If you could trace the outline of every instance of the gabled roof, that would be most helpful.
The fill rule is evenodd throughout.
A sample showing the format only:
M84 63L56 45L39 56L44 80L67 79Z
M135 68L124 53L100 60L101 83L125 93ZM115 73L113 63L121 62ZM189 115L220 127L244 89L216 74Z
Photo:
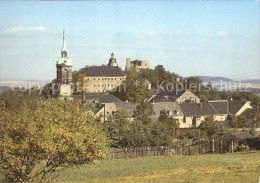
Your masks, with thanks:
M203 103L201 107L200 104L194 103L182 103L184 104L180 104L182 110L186 116L207 116L214 115L218 114L216 110L208 103Z
M219 114L228 114L228 101L226 100L217 100L213 101L208 101L208 102L218 113Z
M105 76L109 76L111 77L116 76L114 77L119 76L125 76L125 73L117 66L93 66L88 68L85 74L87 75L85 76L101 76L99 77Z
M244 106L246 102L244 101L228 101L229 114L235 114Z
M107 103L120 102L124 102L122 101L113 95L111 94L103 94L105 93L100 94L96 93L91 93L93 94L88 94L86 95L86 99L87 101L98 100L99 103Z
M182 91L176 90L169 91L165 90L162 90L158 93L160 94L157 94L154 98L150 99L155 102L175 102L175 100L181 96L181 95L187 91L183 90L180 90Z
M155 114L153 117L158 118L160 115L160 111L165 110L166 112L169 111L172 115L173 116L184 116L184 113L183 113L179 104L175 102L162 102L158 103L154 103L152 104L153 108L153 110Z

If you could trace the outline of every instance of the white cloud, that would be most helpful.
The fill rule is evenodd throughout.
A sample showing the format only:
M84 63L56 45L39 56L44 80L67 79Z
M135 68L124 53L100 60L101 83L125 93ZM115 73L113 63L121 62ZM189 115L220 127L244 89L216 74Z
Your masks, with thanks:
M217 36L223 37L227 37L229 34L225 31L219 31L218 33L217 31Z
M3 32L3 33L8 34L16 34L25 33L40 32L47 31L47 28L39 26L36 26L32 27L18 27L6 29Z

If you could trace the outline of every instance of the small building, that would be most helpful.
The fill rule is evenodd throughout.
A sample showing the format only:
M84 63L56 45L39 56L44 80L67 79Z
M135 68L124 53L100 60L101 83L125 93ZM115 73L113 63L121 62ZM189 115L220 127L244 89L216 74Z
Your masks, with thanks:
M148 101L153 102L151 103L164 102L177 102L178 104L190 102L193 103L200 103L200 99L190 91L188 90L177 90L173 89L175 90L161 90L156 96L152 96Z
M216 110L208 103L199 103L201 104L193 103L182 103L184 104L180 104L182 110L184 114L184 123L189 127L198 127L205 118L209 116L213 116L215 120L218 118L218 114Z
M179 104L175 102L162 102L158 103L154 103L152 104L154 113L154 115L152 115L152 121L156 122L160 115L160 113L163 109L164 110L167 112L168 116L175 119L179 122L179 126L180 128L184 128L189 127L184 122L184 113L183 113Z
M229 112L229 108L228 101L226 100L215 100L211 101L208 101L209 104L216 110L219 115L218 115L216 120L219 121L224 121L226 120L229 113L228 110Z
M151 84L146 78L142 77L137 77L136 79L135 77L136 86L140 86L138 85L143 84L148 88L146 89L151 90Z
M86 97L86 102L94 104L98 109L97 113L95 114L97 117L101 117L101 122L104 122L104 116L106 121L108 117L111 116L115 115L118 110L124 110L126 113L129 119L129 121L132 121L134 119L133 116L134 111L136 108L136 104L128 103L125 102L119 99L113 95L112 94L98 93L100 94L93 93L91 94L87 94Z
M126 58L126 70L129 70L133 68L134 69L137 71L140 71L140 69L148 69L149 67L149 61L147 60L136 60L138 59L131 61L131 58Z

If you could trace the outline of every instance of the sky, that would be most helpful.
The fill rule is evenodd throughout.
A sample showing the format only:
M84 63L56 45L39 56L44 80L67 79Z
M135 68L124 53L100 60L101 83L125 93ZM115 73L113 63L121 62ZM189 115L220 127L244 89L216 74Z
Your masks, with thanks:
M154 68L158 64L164 65L165 69L183 76L194 76L198 75L230 77L234 79L260 78L260 29L259 25L260 17L260 1L246 1L125 1L60 1L56 2L46 1L0 2L0 78L51 80L56 77L56 62L60 57L62 42L62 32L65 28L68 56L73 61L73 70L77 70L87 65L98 65L107 64L111 53L114 52L117 62L121 68L125 68L126 58L146 60L150 60L150 67Z

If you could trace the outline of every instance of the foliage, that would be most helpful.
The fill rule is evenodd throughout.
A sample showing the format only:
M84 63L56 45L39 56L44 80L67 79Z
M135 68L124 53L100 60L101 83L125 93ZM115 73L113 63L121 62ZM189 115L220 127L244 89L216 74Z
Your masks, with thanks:
M260 110L258 110L255 114L253 118L253 122L252 123L255 128L260 128Z
M243 128L248 126L247 124L247 120L245 116L241 115L237 116L238 115L231 115L233 116L229 116L229 127L234 128Z
M149 146L150 144L150 140L149 142L150 136L150 130L149 126L143 123L142 121L138 120L134 120L130 125L130 129L127 135L128 141L129 146L135 146L133 147L142 146Z
M168 116L167 112L165 110L161 110L163 111L160 111L160 115L157 122L153 124L152 128L151 137L151 144L156 146L159 145L168 145L172 143L173 139L176 139L177 137L177 129L179 125L176 119L173 118Z
M186 133L185 135L187 138L192 139L196 141L198 140L201 141L206 140L208 138L206 132L200 129L194 129L196 130L192 130Z
M206 133L209 138L213 138L219 135L221 130L217 122L215 121L214 120L213 116L209 116L211 117L206 117L204 121L202 121L199 127Z
M40 100L41 98L40 94L39 96L39 91L35 90L36 91L29 92L29 90L27 90L23 92L17 88L17 91L8 90L8 91L3 92L0 96L0 102L4 103L6 107L7 108L11 110L19 110L23 103L24 104L26 101L28 105L32 105L34 104L36 100Z
M151 122L151 118L150 117L153 113L153 107L151 103L147 101L143 100L139 103L140 104L136 106L136 110L134 112L133 118L134 117L138 120L144 124L149 124Z
M64 167L84 164L99 158L105 158L107 149L107 140L100 126L98 126L91 115L86 114L85 109L75 102L56 100L49 101L36 101L34 107L27 104L22 104L19 110L15 111L7 109L2 102L0 110L1 115L0 140L1 138L0 153L1 162L6 182L26 182L36 178L45 179L47 175L52 173L59 167ZM44 166L34 169L38 162L43 162Z
M238 92L233 92L232 95L233 100L244 101L250 101L252 106L255 107L260 106L260 97L259 97L255 95L251 92L247 92L243 91L242 92L236 91Z
M142 100L146 98L148 94L148 90L147 87L144 82L140 82L136 80L137 76L138 76L136 71L133 68L132 70L126 71L126 79L122 84L122 85L117 88L117 89L113 94L122 100L127 100L131 102L138 103Z
M127 114L126 113L124 110L118 110L115 115L116 116L110 116L108 120L104 122L103 127L104 125L104 129L108 136L110 140L110 145L113 147L124 147L128 146L128 140L127 135L129 131L130 127L130 125Z

